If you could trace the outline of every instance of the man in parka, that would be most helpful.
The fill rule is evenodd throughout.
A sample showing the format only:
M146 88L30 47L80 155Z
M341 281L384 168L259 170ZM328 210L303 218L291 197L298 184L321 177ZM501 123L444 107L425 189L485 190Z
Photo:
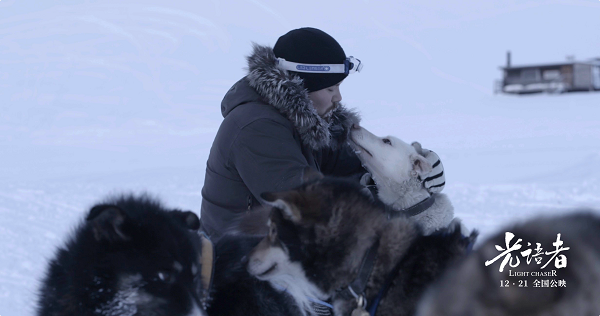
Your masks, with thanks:
M232 86L223 99L221 109L224 118L213 143L207 163L204 187L202 191L201 221L205 231L215 242L240 213L253 210L262 204L260 193L283 191L300 186L308 173L317 171L325 175L354 177L358 180L366 171L357 157L346 142L349 129L360 120L357 115L340 104L342 98L338 87L349 74L361 69L360 61L346 56L345 52L335 39L323 31L313 28L302 28L291 31L280 37L273 48L256 45L248 59L248 74ZM441 174L428 186L436 186L436 192L442 191L444 178L441 164L431 173ZM437 156L432 152L431 158L438 160Z

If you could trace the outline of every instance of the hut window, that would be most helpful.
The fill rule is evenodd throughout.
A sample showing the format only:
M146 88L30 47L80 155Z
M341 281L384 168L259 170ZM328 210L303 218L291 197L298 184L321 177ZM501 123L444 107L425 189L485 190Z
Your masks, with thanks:
M552 80L559 79L560 77L560 71L557 69L553 69L551 70L547 70L543 71L543 79L546 80Z
M521 71L519 70L507 70L507 79L520 79L521 75Z
M521 73L521 78L524 80L538 80L539 78L539 69L523 69Z

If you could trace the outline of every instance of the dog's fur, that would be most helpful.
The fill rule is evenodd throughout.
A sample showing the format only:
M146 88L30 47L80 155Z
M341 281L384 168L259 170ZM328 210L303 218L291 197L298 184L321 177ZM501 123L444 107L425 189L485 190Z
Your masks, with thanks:
M423 187L419 177L431 171L432 167L430 163L416 151L414 147L393 136L379 137L360 126L354 125L350 133L350 143L355 149L358 156L371 175L377 186L379 199L397 211L413 206L429 197L427 190ZM425 234L430 234L439 229L448 227L454 216L452 204L445 194L436 194L434 204L425 211L411 218L421 225Z
M258 278L288 289L300 306L305 306L304 311L311 311L306 306L306 295L323 300L333 299L335 315L349 315L356 306L356 300L347 300L337 295L337 291L349 285L357 275L364 254L376 241L380 243L372 272L365 293L368 300L373 300L388 277L396 278L379 306L377 315L410 315L425 287L437 277L449 262L464 254L468 244L474 242L476 234L464 239L459 230L424 237L416 224L402 216L389 220L382 204L373 201L372 197L359 184L339 179L324 178L304 185L297 189L285 192L262 194L263 199L272 203L273 207L270 218L270 232L249 255L248 271ZM401 272L394 276L389 275L398 264Z
M420 305L418 316L484 316L518 316L522 315L543 316L598 315L600 310L600 216L577 212L570 215L551 218L536 218L525 223L506 228L483 244L478 249L454 267L448 269L438 285L432 288ZM568 259L566 268L557 269L552 261L544 270L540 269L552 256L542 254L543 262L539 265L533 261L528 265L518 252L536 248L535 243L541 243L544 253L556 250L553 245L559 232L564 243L561 247L569 247L569 250L561 252ZM505 266L503 272L498 272L501 259L486 267L485 262L494 258L501 253L494 245L505 247L505 232L511 232L515 235L511 245L518 239L522 239L522 248L512 252L513 257L521 257L520 263L517 267ZM566 287L548 287L536 288L532 283L536 280L566 280ZM519 276L510 276L510 272L541 272L556 270L557 277ZM509 280L509 287L500 287L501 280ZM527 288L518 286L519 280L527 281Z
M37 315L42 316L198 316L207 315L202 309L201 256L201 242L196 232L200 225L199 219L194 213L166 209L157 201L145 196L119 196L94 206L63 247L59 248L54 258L50 262L48 271L41 287Z
M251 276L246 269L248 254L262 238L255 236L233 235L224 235L215 246L216 253L215 270L210 302L207 311L210 316L277 316L281 315L292 316L300 316L302 313L290 295L272 287L269 282L259 280Z

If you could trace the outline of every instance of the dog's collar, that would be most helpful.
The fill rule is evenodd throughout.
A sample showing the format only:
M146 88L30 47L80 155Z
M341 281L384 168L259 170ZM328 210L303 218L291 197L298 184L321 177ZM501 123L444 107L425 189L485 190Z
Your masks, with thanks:
M362 296L363 301L364 299L364 292L373 269L379 245L379 239L377 239L374 244L370 247L363 257L358 273L357 277L347 286L338 291L341 296L345 299L358 299Z
M434 204L435 200L435 193L424 200L412 206L405 209L399 210L392 209L392 210L388 212L388 219L394 218L401 215L405 215L409 217L415 216L423 212L429 208Z
M212 282L214 271L215 250L213 245L209 238L203 233L200 233L202 248L200 261L201 265L201 280L204 294L202 304L206 305L206 302L204 300L208 298L208 294L212 285ZM205 310L207 306L204 306Z

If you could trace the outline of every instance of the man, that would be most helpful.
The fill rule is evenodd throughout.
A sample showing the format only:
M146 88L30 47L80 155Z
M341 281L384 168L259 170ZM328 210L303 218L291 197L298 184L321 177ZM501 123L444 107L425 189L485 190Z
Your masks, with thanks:
M221 108L224 119L214 140L208 160L202 196L201 218L204 230L213 240L217 240L239 212L251 211L262 204L260 194L264 192L284 191L301 185L308 175L317 171L325 175L354 177L358 180L365 172L358 158L345 141L351 126L359 121L358 116L341 105L342 96L338 87L349 74L360 70L362 66L358 59L348 58L339 43L327 33L314 28L302 28L291 31L280 37L273 48L256 45L248 60L248 74L232 86L222 101ZM438 177L435 184L442 183L444 177ZM441 165L434 172L441 173ZM438 186L436 191L441 191L442 186Z

